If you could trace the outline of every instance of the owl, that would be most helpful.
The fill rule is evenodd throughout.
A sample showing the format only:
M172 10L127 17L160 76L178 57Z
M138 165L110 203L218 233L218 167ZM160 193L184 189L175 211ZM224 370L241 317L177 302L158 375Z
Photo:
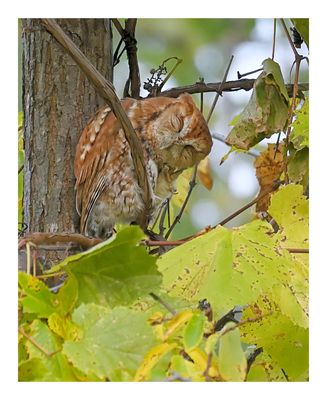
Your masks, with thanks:
M109 106L101 107L82 132L77 146L74 164L74 172L76 179L76 206L80 219L80 232L86 235L103 238L111 237L115 223L132 223L138 220L145 207L140 186L138 184L130 149L123 130ZM146 171L151 193L152 215L154 216L162 203L174 193L176 180L183 170L195 165L208 155L212 146L212 139L206 122L189 94L183 94L176 98L158 97L138 100L130 98L121 100L122 106L127 114L142 145Z

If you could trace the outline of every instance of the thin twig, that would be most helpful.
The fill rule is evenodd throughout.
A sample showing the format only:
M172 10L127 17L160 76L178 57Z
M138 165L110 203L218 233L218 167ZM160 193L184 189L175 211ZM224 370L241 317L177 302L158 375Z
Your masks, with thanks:
M193 190L196 185L197 168L197 164L194 168L194 170L192 178L190 182L189 183L189 190L186 197L178 214L175 218L173 222L165 236L166 240L168 238L173 230L177 223L179 223L183 213L186 207L190 197Z
M298 58L299 56L299 55L295 47L292 39L285 24L284 19L280 19L282 25L286 35L289 43L293 51L295 58Z
M169 208L169 197L164 203L162 210L160 219L159 224L159 236L163 236L164 232L165 229L164 224L165 217Z
M272 54L272 60L274 60L275 55L276 39L276 22L277 22L276 18L274 18L273 33L273 37Z
M214 100L208 115L206 121L208 125L209 122L216 105L218 100L221 95L222 97L222 89L221 91L222 85L226 82L229 71L234 57L233 54L230 59L229 63L226 70L222 81L217 92Z
M246 320L241 321L233 326L230 327L221 332L221 336L222 336L234 330L239 328L239 327L249 323L254 323L260 321L264 318L272 315L273 313L272 311L268 312L268 313L260 315L256 317L250 318L244 319Z
M183 239L181 240L175 240L171 241L167 240L145 240L145 244L149 247L153 247L170 246L176 246L184 244L185 242L189 240Z
M263 70L263 67L257 69L241 74L238 70L237 73L238 79L240 79L246 76L251 75L255 73Z
M172 75L177 68L182 62L183 60L176 57L172 57L171 59L176 59L175 65L174 66L169 72L165 78L161 83L159 86L159 92L161 92L161 90L165 84Z
M230 147L231 145L227 143L226 144L226 139L224 135L217 133L212 133L211 131L211 134L212 138L221 142L225 144ZM247 154L251 156L256 158L260 155L259 151L255 150L253 148L243 152L245 154Z
M157 301L169 311L172 315L176 315L176 310L174 309L167 303L163 300L157 295L152 292L149 293L149 294L153 299Z
M268 195L274 191L279 187L280 183L278 180L272 187L270 187L264 191L258 196L253 200L248 203L244 206L227 217L217 224L218 225L222 226L224 225L249 208Z

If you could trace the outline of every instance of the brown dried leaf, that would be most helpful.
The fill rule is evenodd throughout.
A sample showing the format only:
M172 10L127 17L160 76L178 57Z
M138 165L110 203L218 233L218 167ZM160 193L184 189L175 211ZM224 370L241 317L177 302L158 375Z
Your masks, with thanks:
M201 183L207 190L211 190L213 186L213 182L212 173L210 165L209 158L207 157L201 161L198 166L197 173L197 175Z
M268 148L262 152L260 156L255 159L254 165L256 169L256 174L258 181L260 185L260 190L259 197L263 192L272 190L274 186L275 181L280 178L283 171L284 165L284 161L283 150L284 144L280 143L277 150L275 144L268 144ZM256 203L256 212L265 211L268 209L270 202L270 194L262 199Z

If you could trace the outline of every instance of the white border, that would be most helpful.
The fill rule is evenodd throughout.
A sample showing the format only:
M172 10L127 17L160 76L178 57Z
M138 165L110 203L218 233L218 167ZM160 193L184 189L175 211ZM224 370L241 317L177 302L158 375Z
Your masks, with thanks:
M308 398L325 392L326 370L326 331L325 327L326 271L327 266L325 250L326 246L326 198L324 189L326 185L326 129L325 70L327 65L324 54L327 40L326 15L322 6L299 0L289 2L242 1L223 2L203 0L199 2L168 0L163 2L138 0L130 1L67 1L58 0L54 2L36 1L7 1L3 5L1 25L1 127L0 139L1 203L1 291L1 353L0 366L1 392L10 398L37 399L47 399L73 398L84 399L97 398L165 399L218 398L224 396L228 398L270 399L283 398ZM17 319L16 275L17 255L16 245L17 193L17 128L17 17L43 17L51 17L158 17L232 18L273 17L311 17L310 44L310 127L311 131L310 168L311 213L310 218L310 272L310 383L248 383L244 384L162 383L125 384L113 383L106 384L86 383L17 383L17 337L16 333Z

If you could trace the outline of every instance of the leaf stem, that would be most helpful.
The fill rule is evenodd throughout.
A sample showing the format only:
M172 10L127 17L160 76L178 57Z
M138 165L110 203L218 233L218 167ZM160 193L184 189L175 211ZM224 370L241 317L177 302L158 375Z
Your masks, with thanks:
M45 349L32 337L26 333L23 329L24 328L19 327L18 330L27 340L31 342L34 346L48 357L51 357L60 351L60 349L57 350L52 352L49 352Z

